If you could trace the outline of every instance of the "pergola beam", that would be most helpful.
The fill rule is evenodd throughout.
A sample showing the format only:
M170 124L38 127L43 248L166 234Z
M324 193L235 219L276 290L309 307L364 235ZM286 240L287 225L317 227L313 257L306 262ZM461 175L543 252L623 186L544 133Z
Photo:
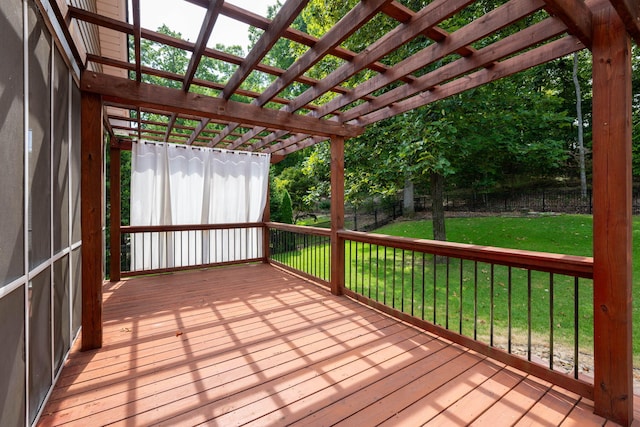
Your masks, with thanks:
M261 96L254 100L252 104L262 107L274 97L319 61L333 49L376 15L390 0L370 0L366 2L360 2L352 9L307 51L262 92ZM219 140L214 141L213 147L240 124L233 122L219 136Z
M638 45L640 45L640 4L638 1L630 0L610 0L611 3L624 23L628 32L633 38Z
M222 92L221 97L228 100L236 90L275 44L285 31L306 5L309 0L287 0L269 26L259 39L242 63L232 76Z
M431 90L420 93L402 101L396 102L389 102L385 108L360 116L349 123L362 125L371 124L384 118L393 116L466 91L545 63L585 48L576 38L570 36L550 43L499 63L488 69L483 69L459 79L454 80L441 86L435 87Z
M127 79L93 72L85 71L82 76L81 83L82 90L103 95L104 100L144 107L172 110L176 114L182 113L202 116L212 119L227 120L238 120L244 124L286 129L294 131L327 136L336 135L350 137L358 136L363 130L357 126L345 125L339 123L262 108L254 105L220 99L175 89L137 82Z
M567 25L569 32L577 37L586 47L591 48L592 42L592 16L591 11L583 0L544 0L547 5L547 9L549 13L558 17Z
M420 77L414 84L401 86L378 97L374 100L353 108L343 113L340 120L358 120L360 116L370 114L369 118L374 117L379 119L387 114L393 115L390 106L425 90L432 89L448 80L452 80L446 87L455 88L451 93L439 87L439 96L446 97L465 91L465 82L471 83L472 76L482 72L486 79L497 79L505 76L495 71L504 68L497 61L562 33L566 28L558 18L550 18L509 37L508 37L478 51L474 55L461 58ZM286 154L281 150L291 145L297 144L298 149L306 147L306 144L298 144L303 138L278 144L270 148L271 153ZM333 108L343 107L343 103L332 101L311 114L317 116L328 114L328 104ZM388 80L375 81L378 77L384 79L392 79L392 76L378 76L370 80L374 89L378 86L383 87L392 82ZM488 64L493 64L492 68L479 71L475 74L466 77L460 81L454 79ZM583 47L576 39L572 38L574 44L578 50ZM361 88L355 88L354 92L370 87L368 82ZM431 92L425 92L417 97L425 97L432 96ZM428 48L416 55L430 55ZM374 111L383 109L381 114L373 115ZM411 61L416 60L411 57L405 61ZM455 41L455 32L452 37Z

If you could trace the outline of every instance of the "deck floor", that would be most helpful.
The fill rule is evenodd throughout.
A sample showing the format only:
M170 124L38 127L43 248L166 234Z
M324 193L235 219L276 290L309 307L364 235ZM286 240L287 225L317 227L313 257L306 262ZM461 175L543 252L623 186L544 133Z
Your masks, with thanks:
M390 318L345 297L334 297L326 290L273 267L261 264L131 279L104 286L104 347L98 351L80 352L76 343L41 417L39 426L68 425L91 426L204 425L221 426L244 425L335 425L356 426L391 425L470 425L615 425L593 414L592 402L461 347Z

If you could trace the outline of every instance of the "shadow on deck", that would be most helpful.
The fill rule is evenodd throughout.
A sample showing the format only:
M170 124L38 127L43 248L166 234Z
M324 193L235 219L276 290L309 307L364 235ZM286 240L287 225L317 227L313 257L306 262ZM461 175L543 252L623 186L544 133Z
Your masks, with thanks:
M593 403L576 395L374 311L347 298L332 296L328 291L269 265L258 264L144 277L104 285L104 346L100 350L81 353L76 343L42 415L39 425L196 425L349 425L448 425L489 424L493 427L504 425L615 425L593 414Z

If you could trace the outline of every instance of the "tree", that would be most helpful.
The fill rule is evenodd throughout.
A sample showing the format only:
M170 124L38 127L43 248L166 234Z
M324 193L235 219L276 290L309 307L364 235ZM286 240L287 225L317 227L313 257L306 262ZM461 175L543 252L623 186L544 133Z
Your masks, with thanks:
M584 122L582 112L582 108L581 89L580 82L578 78L578 53L576 52L573 56L573 71L572 75L576 93L576 110L578 134L577 140L578 144L579 163L580 173L581 195L584 200L587 196L587 187L586 176L585 159L584 136Z

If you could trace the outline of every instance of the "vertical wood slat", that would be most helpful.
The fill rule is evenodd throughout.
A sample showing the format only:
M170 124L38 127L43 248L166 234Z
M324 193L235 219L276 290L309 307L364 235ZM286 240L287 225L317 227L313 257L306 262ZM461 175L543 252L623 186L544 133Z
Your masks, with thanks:
M81 215L83 260L82 265L82 351L84 351L102 347L102 324L103 236L102 232L103 182L103 156L102 101L100 96L83 92L81 101Z
M115 282L121 280L121 234L120 230L121 224L121 181L120 177L121 171L121 149L111 146L110 151L110 267L110 281Z
M610 4L605 4L593 13L593 137L594 249L594 354L595 358L594 387L594 400L596 413L624 425L630 425L633 418L632 347L632 257L631 202L632 198L631 151L631 87L630 40L622 22Z
M331 147L331 292L335 295L341 295L344 287L345 264L344 241L337 233L344 229L344 137L338 136L333 136L330 141Z

